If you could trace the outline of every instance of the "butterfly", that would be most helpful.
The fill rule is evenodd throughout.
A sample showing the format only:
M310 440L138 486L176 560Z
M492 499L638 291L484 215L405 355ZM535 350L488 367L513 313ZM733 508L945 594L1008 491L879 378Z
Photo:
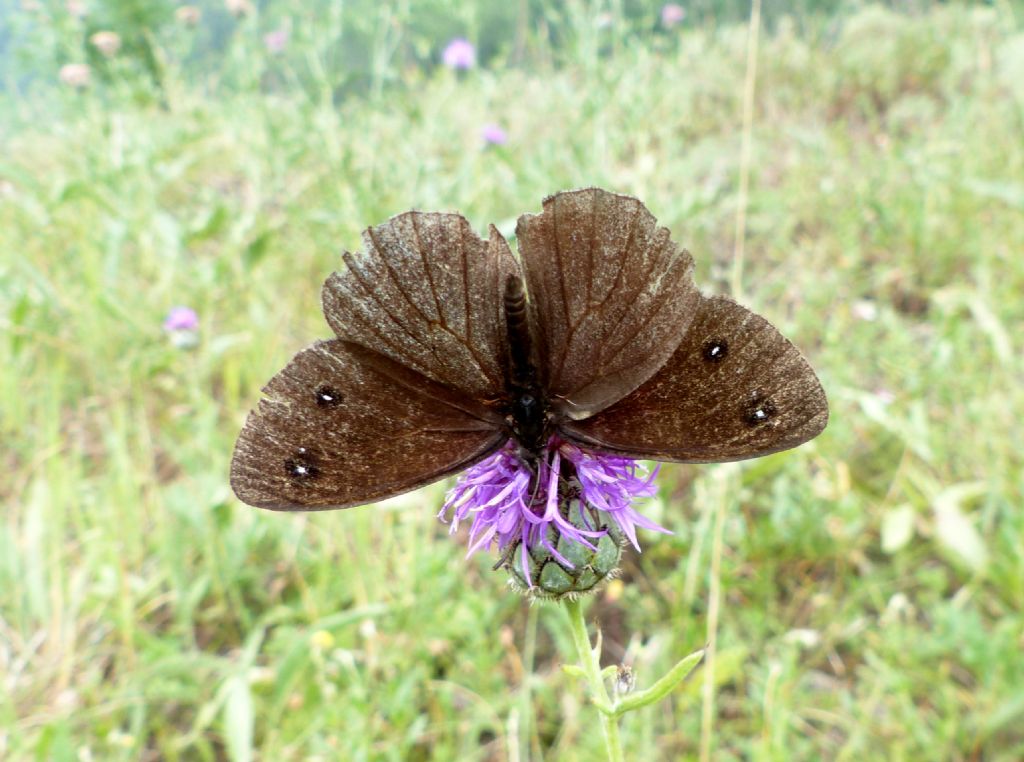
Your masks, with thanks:
M828 422L828 402L815 373L796 348L766 320L726 297L702 295L693 281L693 262L638 199L595 188L560 192L544 200L542 213L522 215L516 225L517 258L493 224L485 241L460 214L409 211L364 232L362 252L342 254L346 268L329 276L322 289L323 312L336 337L303 348L264 388L264 397L249 415L237 440L231 465L231 486L243 502L263 508L292 511L350 507L387 498L450 476L490 456L512 440L524 461L536 463L552 436L593 451L640 459L694 463L742 460L792 448L818 435Z

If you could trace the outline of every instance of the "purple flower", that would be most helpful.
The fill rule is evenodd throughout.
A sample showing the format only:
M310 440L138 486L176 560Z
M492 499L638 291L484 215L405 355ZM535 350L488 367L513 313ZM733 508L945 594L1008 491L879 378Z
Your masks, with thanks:
M450 41L443 52L442 59L444 64L450 68L460 70L466 70L472 68L476 62L476 55L474 46L467 40L463 38L456 38Z
M164 329L171 332L180 331L197 331L199 324L197 313L191 308L182 306L176 306L170 310L163 324Z
M666 533L670 532L633 509L632 504L636 498L656 496L657 490L653 483L660 466L649 474L642 464L632 459L600 453L593 453L574 447L575 455L570 457L575 466L578 479L582 489L581 497L584 501L599 510L608 513L639 553L640 547L636 537L636 527Z
M82 89L88 86L91 80L91 69L88 64L74 63L63 65L59 71L59 78L62 84L78 89Z
M490 123L483 126L481 130L481 136L484 142L489 145L503 145L507 142L508 138L506 131L499 125L494 123Z
M181 306L176 306L171 309L164 321L163 326L168 335L171 344L178 349L186 350L195 348L199 342L199 322L197 314L192 308Z
M287 28L279 28L264 35L263 39L266 49L273 54L280 54L286 49L289 39L289 32Z
M661 22L664 27L671 28L679 24L685 19L686 11L681 5L674 3L666 3L661 10Z
M634 499L653 496L656 492L653 482L656 472L649 474L643 465L630 459L588 451L552 436L537 465L536 474L520 456L516 444L511 441L497 453L466 470L448 494L439 516L443 521L450 513L451 533L456 532L461 521L472 518L467 555L495 544L500 554L519 541L520 564L525 578L531 586L528 552L534 548L543 548L563 565L572 568L573 564L555 549L559 536L594 550L594 540L605 534L605 530L593 528L583 509L584 504L606 513L637 549L636 527L671 533L632 509ZM560 503L575 487L581 501L569 501L579 507L581 529L562 515ZM570 483L562 468L563 459L571 464L579 486Z

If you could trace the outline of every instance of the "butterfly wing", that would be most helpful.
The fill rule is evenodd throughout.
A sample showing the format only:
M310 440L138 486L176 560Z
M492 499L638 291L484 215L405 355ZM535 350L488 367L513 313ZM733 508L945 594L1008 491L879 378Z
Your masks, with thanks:
M298 353L264 388L265 397L248 418L236 444L231 466L231 485L240 499L250 505L279 510L311 510L348 507L385 498L416 488L453 473L490 454L507 439L499 418L485 407L382 356L338 340L319 342Z
M756 457L794 447L816 436L824 429L828 418L827 400L817 377L799 351L766 320L725 297L701 298L693 321L672 357L657 374L631 394L588 420L565 423L562 434L575 441L636 458L695 463L730 461Z
M330 276L323 287L322 300L326 319L339 338L367 347L419 372L424 376L477 400L498 398L505 392L508 357L507 338L501 299L507 275L519 273L519 267L505 241L492 225L489 241L479 238L461 214L408 212L364 232L364 251L343 254L347 269Z
M657 227L656 221L639 200L594 188L559 193L544 200L542 214L521 216L516 227L517 241L527 285L538 347L541 380L557 413L572 419L583 419L621 399L651 377L672 354L691 319L699 294L692 280L693 261L689 254L676 248L667 229Z

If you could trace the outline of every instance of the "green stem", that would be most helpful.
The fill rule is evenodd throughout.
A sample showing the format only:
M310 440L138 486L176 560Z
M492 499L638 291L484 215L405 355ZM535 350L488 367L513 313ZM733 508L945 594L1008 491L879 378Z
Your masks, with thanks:
M592 648L587 631L580 600L566 600L565 606L568 613L573 640L583 669L590 684L593 701L598 708L609 762L620 762L624 760L617 718L614 714L601 672L598 653Z
M532 734L533 714L531 702L531 683L533 675L539 606L532 606L528 609L523 659L523 676L522 680L519 725L519 749L520 759L525 760L531 759L530 751Z

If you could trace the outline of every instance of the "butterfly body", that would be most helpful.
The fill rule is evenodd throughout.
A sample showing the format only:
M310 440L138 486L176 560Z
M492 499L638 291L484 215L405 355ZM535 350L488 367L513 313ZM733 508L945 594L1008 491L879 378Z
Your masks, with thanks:
M509 354L507 383L511 398L507 405L506 413L510 434L516 441L522 454L530 461L538 459L549 437L551 425L549 406L538 378L538 371L533 350L534 343L531 331L523 280L515 275L509 275L506 279L503 304Z
M342 255L347 269L329 276L323 290L324 315L337 337L302 350L264 389L265 397L249 416L237 442L230 477L237 496L251 505L280 510L312 510L360 505L413 489L476 464L513 440L523 458L535 465L553 435L584 448L628 457L683 462L712 462L748 458L793 447L819 434L828 419L827 401L814 372L792 344L765 320L727 298L702 296L692 279L693 262L637 199L591 188L549 196L541 214L521 216L516 229L518 259L493 225L487 240L479 238L460 214L408 212L365 232L363 252Z

